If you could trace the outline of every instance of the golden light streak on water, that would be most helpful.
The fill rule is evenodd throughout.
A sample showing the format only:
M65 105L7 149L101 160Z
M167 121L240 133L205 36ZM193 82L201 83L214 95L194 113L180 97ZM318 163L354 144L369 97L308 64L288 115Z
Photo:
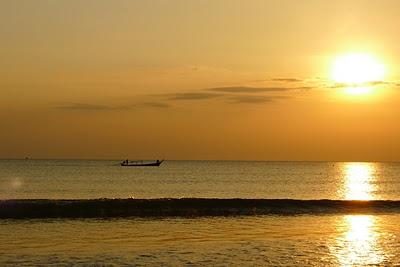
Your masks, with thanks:
M385 259L385 253L379 245L379 233L376 231L377 225L376 217L372 215L346 215L338 225L339 232L344 231L337 237L337 244L333 247L334 253L339 261L340 266L353 266L376 265L382 264ZM347 200L370 200L375 199L376 184L375 180L378 166L376 163L370 163L352 162L342 164L343 182L340 191L342 197Z
M343 188L341 189L344 199L349 200L370 200L374 198L373 192L375 191L375 187L373 182L375 178L376 167L374 163L360 163L353 162L349 163L345 163L343 167L344 177Z
M338 227L343 227L347 230L337 240L334 253L338 260L340 266L353 266L376 265L381 264L385 259L383 251L378 242L380 237L378 232L375 231L376 224L376 220L374 216L370 215L348 215L343 217L343 220Z

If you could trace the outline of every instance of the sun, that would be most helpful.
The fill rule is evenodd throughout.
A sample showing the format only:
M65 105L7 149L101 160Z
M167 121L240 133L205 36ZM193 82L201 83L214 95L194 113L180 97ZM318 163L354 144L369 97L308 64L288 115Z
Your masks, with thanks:
M352 53L337 57L333 64L331 72L331 78L334 82L338 83L342 83L346 85L353 86L357 86L364 85L370 82L378 81L382 80L385 74L385 70L384 65L379 62L376 58L371 55L367 54L357 53Z

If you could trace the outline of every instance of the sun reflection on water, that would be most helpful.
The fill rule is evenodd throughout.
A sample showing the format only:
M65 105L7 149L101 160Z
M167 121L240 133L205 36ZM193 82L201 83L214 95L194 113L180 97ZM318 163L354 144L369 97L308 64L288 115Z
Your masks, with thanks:
M338 230L344 232L338 236L336 245L334 246L335 254L341 266L351 266L374 265L381 264L384 260L384 256L382 249L379 245L379 234L376 230L377 223L374 215L348 215L343 217L338 226ZM349 200L371 200L376 198L375 191L376 193L375 182L377 169L378 167L376 163L364 163L352 162L342 164L343 182L342 187L339 191L340 196L344 199Z
M374 185L373 181L375 178L375 169L376 167L374 163L355 163L346 163L343 167L343 171L345 176L342 191L341 189L344 199L349 200L369 200L373 199Z
M337 239L337 250L335 253L341 266L345 266L374 265L382 263L384 260L384 255L378 243L379 235L375 229L375 217L371 215L350 215L344 216L340 227L345 227L345 233Z

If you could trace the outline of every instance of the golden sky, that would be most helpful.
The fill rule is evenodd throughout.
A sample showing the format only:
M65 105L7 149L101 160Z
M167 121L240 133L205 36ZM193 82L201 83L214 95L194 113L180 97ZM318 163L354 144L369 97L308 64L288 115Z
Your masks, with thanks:
M133 158L272 160L400 161L400 53L399 0L306 0L302 1L286 0L241 1L229 0L180 1L40 0L0 0L0 158ZM373 64L360 60L345 60L360 55L373 59ZM385 69L381 75L374 72L377 66Z

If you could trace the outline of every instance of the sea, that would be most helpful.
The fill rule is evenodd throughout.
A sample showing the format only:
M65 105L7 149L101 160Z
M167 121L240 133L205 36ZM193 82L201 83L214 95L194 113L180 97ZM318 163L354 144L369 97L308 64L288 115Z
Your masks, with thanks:
M400 209L395 211L385 212L348 212L334 213L328 212L229 216L155 217L93 218L60 218L0 219L0 266L366 266L400 266ZM150 199L166 198L255 199L336 200L379 200L383 202L400 200L400 163L392 162L282 162L260 161L166 161L159 167L121 167L118 160L0 160L0 200L31 199L77 200L82 199Z

